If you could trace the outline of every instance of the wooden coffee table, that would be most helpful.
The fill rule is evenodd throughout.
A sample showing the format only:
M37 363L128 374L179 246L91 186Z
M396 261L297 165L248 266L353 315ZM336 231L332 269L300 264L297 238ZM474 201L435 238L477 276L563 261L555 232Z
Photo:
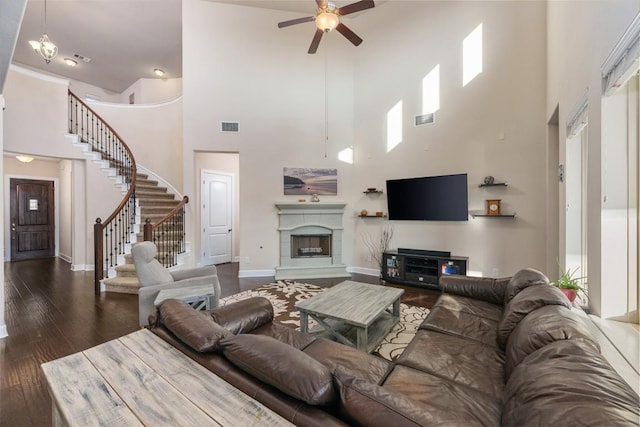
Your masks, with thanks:
M360 350L371 353L399 320L400 308L400 298L404 290L390 287L367 284L351 281L345 281L317 295L294 305L300 313L300 327L302 332L328 334L342 343L355 347ZM308 324L309 316L317 322L319 326L316 330L309 331ZM392 308L391 312L387 309Z

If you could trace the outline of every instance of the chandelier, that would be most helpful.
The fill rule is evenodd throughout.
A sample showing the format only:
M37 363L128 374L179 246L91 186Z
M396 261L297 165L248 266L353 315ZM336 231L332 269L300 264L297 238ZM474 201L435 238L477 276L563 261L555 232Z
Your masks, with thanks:
M54 43L50 41L46 32L47 6L46 0L44 2L44 29L43 34L38 41L33 40L28 42L34 50L40 54L48 65L57 54L58 48Z

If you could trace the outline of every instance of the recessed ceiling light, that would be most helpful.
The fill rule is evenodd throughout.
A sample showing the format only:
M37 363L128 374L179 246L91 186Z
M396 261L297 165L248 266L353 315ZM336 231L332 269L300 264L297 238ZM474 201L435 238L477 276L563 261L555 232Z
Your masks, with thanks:
M155 75L162 77L165 73L165 71L161 69L157 68L156 67L153 71Z
M77 61L73 60L75 59L68 58L64 58L64 62L69 66L71 67L75 67L77 65Z

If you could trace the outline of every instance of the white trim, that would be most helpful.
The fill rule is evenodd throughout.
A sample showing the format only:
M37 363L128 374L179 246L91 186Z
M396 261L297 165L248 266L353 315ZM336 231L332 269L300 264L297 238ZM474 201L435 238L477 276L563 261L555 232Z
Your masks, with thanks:
M588 123L588 98L589 92L587 87L587 89L576 104L575 106L567 116L567 138L574 138Z
M91 99L85 98L84 102L89 105L96 106L100 106L117 108L138 109L144 109L160 107L170 105L174 103L178 102L182 100L183 95L178 95L177 97L170 100L157 103L143 104L128 104L112 102L102 101Z
M61 253L57 256L61 259L66 262L70 264L72 263L72 259L71 256L64 254Z
M54 181L54 226L55 232L54 241L55 249L54 256L59 256L59 202L59 188L60 190L59 178L55 177L42 177L36 176L14 175L6 174L5 176L4 185L5 193L7 197L4 209L5 226L4 235L4 246L5 244L4 258L5 262L11 262L11 251L10 208L10 178L33 180Z
M22 67L11 63L9 69L27 76L35 78L52 83L63 85L68 87L70 84L70 80L46 74L41 73L37 71L27 68Z
M359 274L376 277L379 277L381 273L379 269L375 269L362 267L357 267L353 266L355 267L347 267L347 269L346 269L348 273L354 273Z
M637 70L639 65L640 51L640 13L638 13L615 46L601 67L602 79L602 91L603 95L610 95L627 81Z
M71 268L70 266L71 271L75 272L80 271L86 271L86 265L84 264L71 264Z
M4 338L8 336L8 334L7 330L6 325L0 325L0 339Z
M275 269L269 269L265 270L239 270L238 276L239 278L254 277L274 277L275 275Z

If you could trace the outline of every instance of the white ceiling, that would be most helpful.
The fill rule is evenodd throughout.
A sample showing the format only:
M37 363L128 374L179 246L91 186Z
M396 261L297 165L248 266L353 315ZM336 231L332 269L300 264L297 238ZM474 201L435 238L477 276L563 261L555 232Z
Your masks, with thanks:
M50 64L46 64L42 58L30 48L28 40L39 40L44 30L44 0L28 0L24 17L20 30L13 58L14 63L49 72L68 78L88 83L114 92L120 93L141 78L154 78L153 69L160 68L166 71L166 78L182 77L182 0L47 0L47 14L46 31L51 41L59 47L58 55ZM296 12L304 16L314 15L317 6L314 0L207 0L232 4ZM63 63L64 57L73 57L75 53L92 59L88 64L80 61L73 69ZM338 8L355 1L339 0L334 2Z

